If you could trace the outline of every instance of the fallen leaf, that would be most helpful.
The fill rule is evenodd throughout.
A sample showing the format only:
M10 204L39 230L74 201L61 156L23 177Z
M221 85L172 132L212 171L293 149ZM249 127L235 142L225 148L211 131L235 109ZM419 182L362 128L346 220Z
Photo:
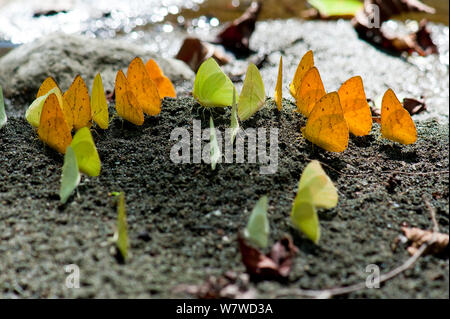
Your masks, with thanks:
M444 253L446 250L448 254L449 235L438 232L434 233L430 230L423 230L419 228L413 227L412 228L406 227L402 227L402 230L410 242L411 240L411 244L407 249L410 254L411 255L415 254L418 249L425 243L430 243L425 252L426 253L437 255ZM434 242L431 242L434 235L435 237Z
M306 11L302 13L302 17L313 18L327 19L334 18L332 19L353 17L355 14L363 5L359 0L343 0L339 1L333 0L307 0L308 4L310 4L313 8Z
M230 299L252 299L256 297L256 292L254 288L249 287L249 274L239 274L229 271L220 277L210 276L204 283L197 285L180 285L174 288L174 293L180 293L184 292L201 299L221 299L225 298Z
M223 52L210 43L205 42L193 37L190 37L185 39L175 58L184 61L195 73L202 63L211 57L213 57L217 61L219 65L223 65L230 62L230 58Z
M403 107L412 115L418 114L426 110L427 110L427 108L425 102L421 101L411 98L404 98L403 101Z
M242 259L247 271L253 280L266 279L272 279L281 280L286 279L290 272L293 262L293 258L298 251L297 247L292 243L292 239L290 237L286 236L279 241L275 243L271 250L270 254L264 255L260 250L249 245L240 233L238 236L238 241Z
M403 13L412 12L420 12L432 14L435 12L434 8L428 6L417 0L365 0L363 9L357 12L355 16L352 20L353 25L360 38L363 39L376 46L391 52L399 53L406 52L410 54L416 51L420 56L425 56L433 53L437 53L437 48L430 37L430 33L427 28L427 20L421 20L418 31L405 36L398 35L381 28L381 24L389 19L393 16ZM376 21L373 10L374 6L378 7L379 26L371 25Z
M223 46L236 54L248 55L251 51L249 48L249 40L255 29L255 24L262 7L262 2L252 2L249 8L237 19L225 25L223 30L217 35L215 42Z

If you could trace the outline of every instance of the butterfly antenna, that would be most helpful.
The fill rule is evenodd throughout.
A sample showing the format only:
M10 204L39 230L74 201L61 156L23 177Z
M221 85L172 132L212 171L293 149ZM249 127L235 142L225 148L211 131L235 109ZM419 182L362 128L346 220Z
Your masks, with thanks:
M98 131L97 132L96 127L94 127L93 129L92 127L92 132L93 132L98 136L100 136L100 132L99 134Z

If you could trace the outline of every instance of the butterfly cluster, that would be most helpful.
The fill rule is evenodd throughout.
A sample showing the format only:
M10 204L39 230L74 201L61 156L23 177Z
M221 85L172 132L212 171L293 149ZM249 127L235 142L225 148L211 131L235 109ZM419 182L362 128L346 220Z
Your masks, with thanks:
M372 117L370 108L367 101L362 80L360 76L353 77L343 83L337 92L326 93L318 70L314 65L313 51L308 51L301 60L298 66L293 80L289 88L291 94L295 99L298 112L308 118L306 127L302 128L303 135L310 141L328 151L343 152L348 146L349 133L358 136L368 135L372 128ZM417 139L417 133L414 123L409 114L403 107L392 90L388 89L384 95L382 102L381 119L381 133L383 137L405 145L414 143Z
M66 201L68 197L78 184L80 179L79 173L80 171L90 176L99 176L101 168L100 159L89 128L94 123L102 129L107 129L109 125L109 116L108 105L100 74L98 73L94 79L90 97L88 88L81 76L77 75L68 90L63 94L56 82L51 76L45 79L38 91L36 98L27 110L25 116L28 122L37 129L38 136L46 144L60 153L65 154L60 195L62 203ZM120 70L118 71L115 84L116 110L119 116L137 125L142 125L144 120L144 112L149 115L158 115L161 110L161 99L166 96L175 97L176 93L171 81L163 73L154 60L149 60L145 66L141 58L135 58L128 67L127 76ZM76 132L72 139L72 131Z

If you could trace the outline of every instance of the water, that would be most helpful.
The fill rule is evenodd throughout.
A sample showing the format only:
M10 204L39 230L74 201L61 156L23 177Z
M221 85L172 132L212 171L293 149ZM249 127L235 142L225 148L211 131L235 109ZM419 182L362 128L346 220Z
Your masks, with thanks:
M42 0L38 2L30 0L0 0L0 54L4 46L26 43L56 31L68 33L85 34L92 37L112 38L129 34L131 39L138 37L140 32L157 27L160 32L169 33L175 30L177 26L182 26L188 29L214 27L223 22L231 20L239 16L249 6L250 0L130 0L126 1L116 0L99 0L95 1L85 0ZM259 20L278 19L285 19L299 16L306 7L305 1L291 0L265 0ZM429 0L424 2L437 8L437 14L426 16L431 21L448 24L449 2L440 0ZM404 19L410 18L421 20L424 16L415 14L400 17ZM46 16L45 13L54 13Z

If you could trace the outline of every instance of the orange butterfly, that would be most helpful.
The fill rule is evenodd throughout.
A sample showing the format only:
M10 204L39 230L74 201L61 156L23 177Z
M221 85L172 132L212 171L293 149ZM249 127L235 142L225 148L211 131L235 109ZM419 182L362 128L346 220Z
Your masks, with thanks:
M372 117L370 108L367 102L362 80L360 76L356 76L351 78L342 84L338 91L340 101L350 132L356 136L362 136L367 135L370 133L372 126Z
M79 74L77 75L68 90L64 94L64 99L66 100L72 114L73 124L73 128L77 130L83 127L87 127L89 128L92 124L92 119L90 102L88 89L84 81Z
M145 66L150 77L156 85L158 90L159 95L162 100L165 97L171 97L175 98L176 96L175 88L169 78L165 76L161 69L156 62L152 59L150 59Z
M410 115L406 109L404 109L402 105L392 90L388 89L385 93L382 100L381 117L381 133L383 137L402 144L408 145L416 142L417 138L417 133L415 125Z
M325 89L318 70L316 67L312 67L312 68L308 70L301 81L300 86L297 90L296 95L296 100L297 110L308 118L315 105L326 93Z
M128 68L127 73L128 89L133 93L142 109L145 114L152 115L156 115L160 113L161 109L161 100L157 88L155 84L150 77L144 64L141 58L137 57L133 59Z
M280 60L279 67L276 85L274 99L276 103L279 112L282 108L282 68L283 62L282 57L281 55Z
M122 70L119 70L116 77L115 84L115 91L116 109L119 116L123 118L136 125L142 125L144 121L144 116L142 108L133 92L129 89L127 80Z
M311 142L319 146L328 151L335 152L342 152L348 147L349 130L339 98L339 96L336 92L332 92L325 95L316 103L314 108L309 115L306 127L302 128L303 135Z
M72 128L73 124L73 115L71 110L59 87L53 77L47 77L41 85L36 96L36 98L38 98L45 95L51 90L55 88L57 88L58 92L57 97L65 119L69 127Z
M40 123L38 129L38 136L42 141L62 154L66 153L66 149L70 144L72 140L71 131L66 121L62 111L56 94L52 93L46 99L43 106L40 119Z
M310 50L303 56L296 70L293 81L292 82L289 87L291 95L296 99L296 97L297 91L300 86L301 82L307 71L309 71L314 65L314 61L313 52Z

